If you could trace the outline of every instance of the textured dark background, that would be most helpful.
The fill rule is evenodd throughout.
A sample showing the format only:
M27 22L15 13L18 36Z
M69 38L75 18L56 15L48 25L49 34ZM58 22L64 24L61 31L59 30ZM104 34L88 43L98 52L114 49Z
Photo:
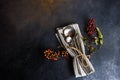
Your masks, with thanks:
M120 0L1 0L0 3L0 80L120 80L120 25ZM94 66L96 71L95 73L83 78L75 78L73 73L72 62L71 58L67 60L68 59L61 59L57 61L49 61L44 58L42 53L44 49L51 48L57 50L57 46L58 44L54 34L55 32L55 28L66 25L72 23L77 23L79 24L82 31L83 33L83 27L84 29L86 23L90 17L91 17L95 18L96 22L96 23L101 29L103 33L104 37L104 44L102 48L95 53L94 54L91 60Z

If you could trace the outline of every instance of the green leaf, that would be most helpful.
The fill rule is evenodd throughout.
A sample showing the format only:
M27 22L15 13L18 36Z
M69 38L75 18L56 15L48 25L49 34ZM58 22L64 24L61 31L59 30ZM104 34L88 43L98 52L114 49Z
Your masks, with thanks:
M103 36L99 28L97 26L96 28L98 33L98 37L103 39Z
M102 33L98 27L96 27L98 33L99 43L101 45L103 45L103 37Z
M100 39L99 41L100 45L103 45L103 39Z
M97 46L99 44L99 40L96 36L95 38L95 41L94 41Z

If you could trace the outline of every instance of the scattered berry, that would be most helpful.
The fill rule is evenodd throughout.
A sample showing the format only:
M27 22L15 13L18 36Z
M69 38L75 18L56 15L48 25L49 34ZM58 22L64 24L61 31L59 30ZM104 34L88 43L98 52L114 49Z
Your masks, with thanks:
M46 59L51 60L58 60L60 55L63 57L67 57L68 56L68 52L64 50L60 53L60 51L56 52L49 49L48 49L44 51L44 55Z

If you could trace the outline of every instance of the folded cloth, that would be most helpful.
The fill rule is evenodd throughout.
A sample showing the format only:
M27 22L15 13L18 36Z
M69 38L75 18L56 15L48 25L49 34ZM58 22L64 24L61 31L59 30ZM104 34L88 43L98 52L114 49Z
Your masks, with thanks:
M87 57L85 53L85 49L84 44L82 38L83 38L81 34L80 29L78 25L79 24L72 24L61 28L57 28L57 31L56 36L62 47L63 47L67 50L71 57L72 55L73 59L73 64L74 72L76 77L81 77L86 76L94 72L95 72L93 65L91 63Z

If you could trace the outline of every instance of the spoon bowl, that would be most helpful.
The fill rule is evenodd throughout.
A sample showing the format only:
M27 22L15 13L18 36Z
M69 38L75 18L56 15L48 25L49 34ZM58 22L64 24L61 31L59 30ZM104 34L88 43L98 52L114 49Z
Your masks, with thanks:
M76 33L75 34L75 29L73 27L69 26L67 27L63 30L63 33L66 39L66 42L69 43L71 42Z

